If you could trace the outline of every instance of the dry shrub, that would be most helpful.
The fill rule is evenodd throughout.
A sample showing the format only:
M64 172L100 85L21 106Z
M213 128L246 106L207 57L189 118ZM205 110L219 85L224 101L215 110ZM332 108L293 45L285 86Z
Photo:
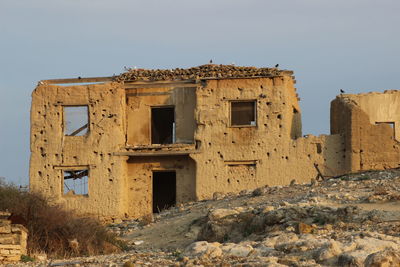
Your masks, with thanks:
M59 206L50 206L44 197L37 194L22 191L12 185L7 185L0 182L0 210L4 211L8 210L25 225L29 232L28 239L28 250L30 253L37 252L44 252L51 257L62 257L91 255L115 252L125 248L126 244L122 241L117 239L115 235L108 232L105 227L96 220L92 218L84 218L77 216L72 211L67 211Z

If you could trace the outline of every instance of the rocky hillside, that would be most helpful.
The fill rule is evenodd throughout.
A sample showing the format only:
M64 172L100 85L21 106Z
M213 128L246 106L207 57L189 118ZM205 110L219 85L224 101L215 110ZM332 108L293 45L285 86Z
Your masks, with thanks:
M30 263L30 266L48 265L53 266L238 266L400 266L400 169L369 172L348 175L319 182L313 181L309 184L296 184L294 180L290 186L264 187L251 191L244 191L237 195L224 195L216 193L213 200L191 203L170 209L144 221L126 221L108 226L131 244L130 250L126 253L92 257Z

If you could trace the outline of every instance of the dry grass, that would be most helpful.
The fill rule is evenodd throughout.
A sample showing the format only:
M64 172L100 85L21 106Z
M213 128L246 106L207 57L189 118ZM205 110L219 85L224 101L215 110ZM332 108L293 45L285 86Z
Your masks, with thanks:
M64 257L88 255L103 254L119 251L125 247L125 243L117 239L116 236L108 232L104 226L94 219L78 217L74 213L65 210L58 206L51 206L47 203L46 199L39 195L21 191L13 185L8 185L4 183L0 185L0 210L5 211L7 210L17 217L25 225L29 232L28 239L28 251L31 253L40 252L44 252L50 257Z

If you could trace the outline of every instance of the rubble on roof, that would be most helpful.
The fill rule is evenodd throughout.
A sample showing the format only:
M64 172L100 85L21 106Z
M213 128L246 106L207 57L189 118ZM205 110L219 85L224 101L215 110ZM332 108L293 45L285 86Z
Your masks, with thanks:
M146 69L128 69L128 71L115 77L115 80L119 82L128 81L153 81L176 80L191 80L211 78L218 78L216 79L226 78L261 77L282 76L283 74L290 75L294 74L290 71L284 70L279 70L276 68L268 68L246 67L231 65L226 65L206 64L208 65L203 65L186 69L179 68L173 69L158 69L154 70Z

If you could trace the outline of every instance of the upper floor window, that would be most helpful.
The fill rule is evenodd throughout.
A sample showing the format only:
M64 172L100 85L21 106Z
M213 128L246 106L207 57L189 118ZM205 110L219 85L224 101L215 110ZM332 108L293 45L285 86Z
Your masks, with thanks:
M256 101L234 101L230 102L231 106L230 107L231 111L230 118L231 122L231 126L256 126Z
M176 135L175 117L174 106L161 106L159 107L152 107L151 112L151 144L171 144L175 143Z
M64 134L67 136L82 136L87 134L88 133L89 119L88 110L88 106L64 106L63 108L64 120Z

